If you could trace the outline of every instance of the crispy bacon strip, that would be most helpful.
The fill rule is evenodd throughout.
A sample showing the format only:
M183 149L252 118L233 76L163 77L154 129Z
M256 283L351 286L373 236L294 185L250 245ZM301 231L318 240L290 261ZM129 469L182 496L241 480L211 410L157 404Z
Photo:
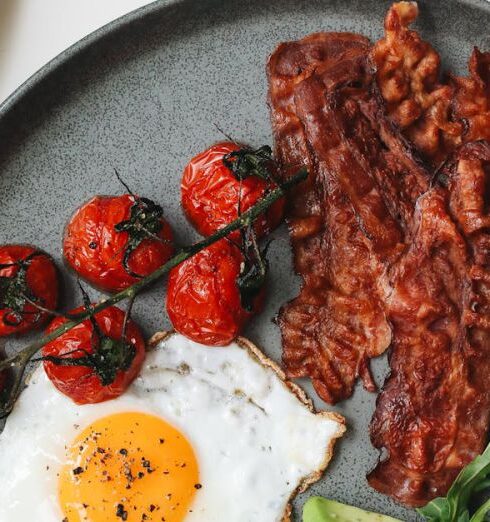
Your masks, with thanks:
M317 71L333 70L332 81L347 81L352 70L358 71L360 62L365 63L369 45L365 38L353 34L319 33L298 42L281 44L270 58L268 66L269 96L277 156L283 165L284 177L304 163L309 169L309 179L289 200L288 217L296 271L303 277L303 286L299 296L281 309L279 320L283 341L283 362L289 378L310 376L317 392L325 401L333 403L351 395L357 376L361 376L367 389L374 391L375 387L369 371L368 359L383 352L390 343L391 334L380 303L376 281L382 268L369 241L361 231L352 206L336 181L326 171L319 168L315 154L307 140L304 128L296 113L294 88Z
M461 142L464 143L479 140L490 140L490 52L481 52L475 47L469 61L470 77L458 77L451 74L449 82L454 91L454 97L452 103L453 118L457 121L462 121L462 129Z
M487 288L474 280L474 275L484 276L489 242L485 195L488 149L487 144L472 144L462 147L444 173L448 180L448 188L434 188L420 200L410 249L395 269L394 290L387 302L386 312L393 326L393 348L390 360L392 372L379 398L371 426L371 436L374 446L384 450L384 459L368 477L372 486L408 505L421 506L436 496L444 495L460 469L482 451L488 431L489 420L487 411L490 405L480 371L488 374L490 356L486 331L466 324L469 317L480 325L486 322L482 313L486 306ZM376 78L391 118L422 153L436 166L445 161L462 144L477 139L490 139L490 53L482 53L475 48L469 63L470 77L462 78L450 75L445 83L439 81L440 58L433 48L407 27L419 14L414 2L400 2L391 7L385 19L385 37L374 46L371 57L377 67Z
M387 302L387 312L394 329L393 348L390 359L391 373L378 400L371 426L371 436L374 446L384 450L385 457L368 477L370 486L408 505L420 506L437 496L444 495L462 467L475 458L485 448L490 418L490 394L487 380L490 370L490 277L489 262L490 242L487 187L490 180L490 146L485 143L472 143L464 146L439 176L447 182L448 187L437 186L429 190L419 201L414 226L413 242L397 268L393 292Z
M303 276L304 285L299 297L282 309L279 319L283 340L283 361L289 377L310 376L319 395L330 403L350 396L357 374L368 378L368 359L383 352L390 342L390 331L383 312L384 294L389 286L388 269L404 249L404 234L410 222L416 198L427 189L429 176L409 147L385 119L380 95L373 96L365 52L341 54L336 59L315 64L314 71L298 79L296 73L304 68L292 67L293 79L288 82L280 72L277 56L298 59L300 49L305 46L304 54L308 55L308 45L302 41L280 46L269 62L270 96L277 153L285 164L306 162L312 175L306 193L293 194L289 217L296 269ZM314 35L324 43L337 35ZM369 378L368 389L374 389Z
M481 53L476 47L469 62L470 76L466 78L450 75L446 81L440 82L440 57L430 44L422 40L417 32L409 29L410 24L418 17L418 8L416 2L399 2L392 5L385 18L385 36L373 46L371 57L376 67L376 79L387 105L390 117L402 129L404 133L434 165L438 165L445 160L450 153L463 143L480 139L490 140L490 53Z
M382 460L369 476L370 485L406 504L417 506L445 493L459 470L483 450L490 420L490 398L485 381L490 369L490 274L488 264L490 249L489 185L490 149L486 143L474 143L469 140L490 137L489 113L490 55L475 50L470 61L470 77L439 82L440 59L436 52L408 27L418 14L416 3L400 2L391 8L385 21L386 37L376 44L369 59L376 64L376 83L372 79L366 58L370 45L358 35L321 33L279 47L268 62L270 103L277 155L283 163L285 176L304 163L311 173L308 183L290 197L288 213L296 270L304 278L300 295L282 309L279 318L283 341L283 361L289 377L310 376L319 395L330 403L349 396L359 374L369 390L375 388L369 373L369 358L383 352L391 340L390 323L393 329L392 373L380 395L371 427L372 444L385 452ZM418 150L435 166L453 157L438 173L436 185L428 190L430 176L414 150Z

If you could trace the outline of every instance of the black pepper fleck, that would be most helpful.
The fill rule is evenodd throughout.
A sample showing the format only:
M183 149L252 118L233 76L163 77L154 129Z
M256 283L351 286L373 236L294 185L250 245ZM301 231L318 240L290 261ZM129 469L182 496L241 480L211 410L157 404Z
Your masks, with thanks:
M116 516L120 518L122 519L120 520L126 521L128 518L128 512L124 509L124 505L122 504L118 504L117 507L116 512Z

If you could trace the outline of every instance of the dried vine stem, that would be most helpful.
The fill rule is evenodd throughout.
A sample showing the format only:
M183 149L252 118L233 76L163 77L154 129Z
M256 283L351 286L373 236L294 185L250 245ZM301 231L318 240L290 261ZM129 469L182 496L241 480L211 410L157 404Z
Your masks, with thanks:
M8 368L19 367L22 374L25 367L34 355L46 344L59 337L91 316L126 299L134 300L135 296L143 289L150 285L176 266L194 255L204 248L227 236L230 232L250 226L254 220L276 201L285 195L286 191L307 178L307 170L303 168L265 196L252 207L228 225L222 228L212 235L189 247L184 248L166 263L152 273L126 289L93 306L91 310L78 314L47 335L36 340L17 353L0 363L0 371Z

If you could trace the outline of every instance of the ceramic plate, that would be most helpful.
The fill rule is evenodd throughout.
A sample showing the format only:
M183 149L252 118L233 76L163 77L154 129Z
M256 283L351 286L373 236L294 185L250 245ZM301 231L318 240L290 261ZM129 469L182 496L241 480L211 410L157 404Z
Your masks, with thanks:
M182 245L198 238L186 221L179 206L179 183L184 164L196 153L221 138L215 123L237 140L256 145L272 142L266 98L265 60L278 43L321 30L356 31L376 40L382 33L382 19L391 2L368 0L184 0L151 4L107 26L73 46L36 74L0 107L0 243L29 242L46 249L61 263L61 241L64 224L77 206L95 194L117 194L123 191L112 171L116 167L134 191L160 202ZM368 426L376 396L358 387L353 397L335 408L346 417L349 428L324 479L295 501L297 515L306 496L315 493L395 516L407 521L418 520L415 512L404 509L368 487L364 475L376 463L377 453L369 443ZM483 1L420 2L421 15L415 27L442 53L444 65L462 73L473 45L489 49L490 4ZM270 256L272 272L266 311L249 326L246 334L274 359L280 360L280 334L273 321L280 306L298 293L298 280L292 273L290 246L285 228L276 233ZM164 289L160 284L137 302L134 316L148 333L170 327L164 311ZM65 305L70 307L75 290L73 278L65 276ZM381 384L388 365L383 358L374 363L377 381ZM308 382L301 382L320 408L327 406L315 396ZM13 341L9 349L19 346L21 341Z

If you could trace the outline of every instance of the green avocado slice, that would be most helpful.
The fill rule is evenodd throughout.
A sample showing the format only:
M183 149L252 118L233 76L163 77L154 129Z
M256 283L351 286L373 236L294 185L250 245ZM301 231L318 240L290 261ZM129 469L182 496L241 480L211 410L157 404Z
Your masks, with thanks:
M397 519L387 516L370 512L351 506L317 496L313 496L308 499L303 508L303 522L402 522Z

